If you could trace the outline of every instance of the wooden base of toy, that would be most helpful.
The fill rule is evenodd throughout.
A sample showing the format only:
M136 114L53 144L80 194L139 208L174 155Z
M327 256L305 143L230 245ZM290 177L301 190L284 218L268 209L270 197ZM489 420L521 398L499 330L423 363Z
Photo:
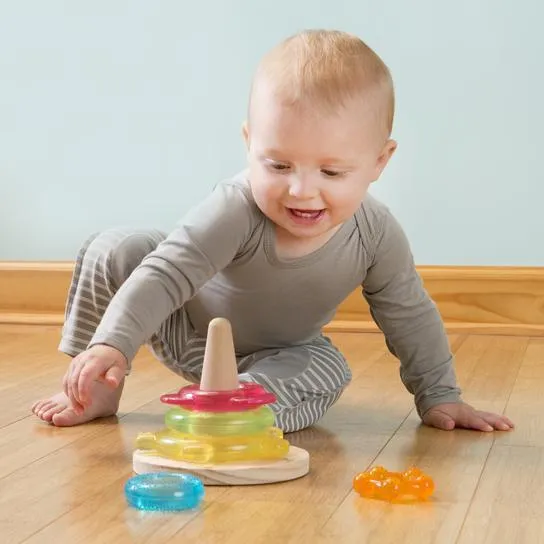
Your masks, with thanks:
M287 456L283 459L276 461L261 461L242 463L230 463L211 465L201 465L169 459L157 456L151 456L139 450L135 451L133 455L133 469L136 474L154 472L182 472L191 474L201 479L204 485L246 485L263 484L286 481L299 478L309 473L309 455L307 451L298 447L290 446Z

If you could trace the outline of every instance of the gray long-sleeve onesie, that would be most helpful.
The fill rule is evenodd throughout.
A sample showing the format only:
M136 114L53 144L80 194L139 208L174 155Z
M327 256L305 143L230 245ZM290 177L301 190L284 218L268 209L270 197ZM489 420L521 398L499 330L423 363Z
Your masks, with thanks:
M401 228L388 209L369 194L356 212L323 247L305 257L281 260L275 253L273 223L256 207L245 172L218 184L210 194L181 220L179 226L152 253L148 254L114 296L90 344L104 343L116 347L131 361L138 349L173 311L184 305L195 329L204 337L210 319L221 316L229 319L233 328L235 350L241 355L262 349L304 344L321 333L321 329L333 316L338 306L354 289L361 287L375 321L384 334L389 349L400 361L400 375L405 386L414 396L418 414L423 415L431 406L445 402L460 402L460 391L456 382L452 356L439 312L424 288L415 267L408 242Z

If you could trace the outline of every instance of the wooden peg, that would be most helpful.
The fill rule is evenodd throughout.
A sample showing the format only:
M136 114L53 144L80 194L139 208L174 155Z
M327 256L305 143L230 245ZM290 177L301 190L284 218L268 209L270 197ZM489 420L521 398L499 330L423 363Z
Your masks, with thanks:
M224 391L237 389L239 386L238 373L231 326L229 321L224 318L214 318L209 324L200 387L202 391Z

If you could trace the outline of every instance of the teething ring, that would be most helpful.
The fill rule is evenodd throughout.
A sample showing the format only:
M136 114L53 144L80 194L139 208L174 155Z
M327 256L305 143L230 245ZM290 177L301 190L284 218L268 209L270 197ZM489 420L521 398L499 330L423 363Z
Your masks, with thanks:
M272 403L276 401L276 396L266 390L260 384L244 382L236 389L217 391L203 391L195 384L183 387L177 393L161 395L160 399L162 403L181 406L189 410L223 412L242 411Z

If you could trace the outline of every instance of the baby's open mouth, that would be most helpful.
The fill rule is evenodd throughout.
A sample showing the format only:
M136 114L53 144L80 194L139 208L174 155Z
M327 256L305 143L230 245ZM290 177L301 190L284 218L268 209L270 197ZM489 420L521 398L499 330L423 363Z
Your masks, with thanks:
M314 221L320 218L324 214L325 210L309 210L301 209L287 208L290 215L296 218L303 220L310 221Z

